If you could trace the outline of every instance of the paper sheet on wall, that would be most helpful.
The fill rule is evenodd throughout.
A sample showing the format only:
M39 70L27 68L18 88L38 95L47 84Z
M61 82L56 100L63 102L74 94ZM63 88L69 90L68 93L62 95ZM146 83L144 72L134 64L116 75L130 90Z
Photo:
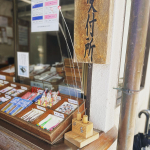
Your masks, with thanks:
M8 25L8 18L6 17L0 16L0 27L7 27Z
M12 27L6 27L6 31L7 37L13 38L13 31Z
M3 43L7 43L8 41L6 33L6 28L1 28L2 35L2 39Z
M4 42L2 40L2 33L0 29L0 43Z
M18 66L18 76L27 77L29 77L29 53L25 52L17 52Z
M10 39L8 39L8 45L12 45L12 40Z
M59 10L58 8L59 4L59 0L32 0L31 9L31 32L35 32L48 31L58 31L59 29Z
M28 46L28 27L23 26L19 25L19 45L26 46Z

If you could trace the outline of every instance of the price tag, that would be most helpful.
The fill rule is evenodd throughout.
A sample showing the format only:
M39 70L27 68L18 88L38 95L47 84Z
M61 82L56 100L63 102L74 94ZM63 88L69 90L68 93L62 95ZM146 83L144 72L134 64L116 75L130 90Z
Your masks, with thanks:
M61 100L61 96L57 96L57 100Z
M4 96L8 99L10 99L12 98L8 95L6 95Z
M60 117L60 118L64 118L64 114L59 113L55 111L54 110L54 115Z
M27 90L27 87L21 86L22 91L23 90Z
M3 85L3 80L0 80L0 84L1 82Z
M68 102L73 104L78 105L78 101L72 99L68 99Z
M44 90L38 90L38 93L41 94L42 94Z
M17 87L17 85L13 84L10 85L13 87Z
M10 99L4 98L6 97L1 97L0 100L3 102L5 102L9 100Z
M46 111L46 108L42 107L37 105L37 109L39 109L43 111Z
M4 81L4 84L8 84L9 82L8 81Z
M6 80L6 76L2 75L0 75L0 79L2 80Z

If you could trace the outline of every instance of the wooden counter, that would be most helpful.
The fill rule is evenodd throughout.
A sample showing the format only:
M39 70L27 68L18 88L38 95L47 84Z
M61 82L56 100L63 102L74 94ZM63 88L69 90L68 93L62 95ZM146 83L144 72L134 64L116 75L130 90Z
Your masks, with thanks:
M32 147L31 149L36 147L37 150L37 146L38 147L44 150L77 150L78 148L69 142L65 140L64 139L59 141L57 144L53 145L51 145L29 134L23 131L8 123L0 119L0 126L6 130L4 130L2 131L7 133L6 134L11 136L12 137L16 140L23 144L29 146L27 147ZM102 132L100 132L100 136L99 139L90 144L83 148L81 149L84 150L107 150L114 142L117 138L117 131L116 127L113 127L111 130L106 133Z

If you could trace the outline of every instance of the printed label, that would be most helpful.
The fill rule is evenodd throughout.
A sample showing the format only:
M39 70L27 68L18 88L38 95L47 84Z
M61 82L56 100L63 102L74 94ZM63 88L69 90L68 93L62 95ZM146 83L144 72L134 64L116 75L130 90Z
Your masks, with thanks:
M4 96L8 99L11 99L11 97L7 95Z
M36 87L44 89L43 88L43 83L35 82L36 81L32 81L31 80L30 85Z
M57 96L57 100L61 100L61 96Z
M68 102L73 104L78 105L78 101L72 99L68 99Z
M27 87L21 86L21 89L26 90L27 90Z
M0 83L3 83L3 80L0 80Z
M60 117L60 118L64 118L64 114L59 113L54 111L54 115Z
M4 84L8 84L9 82L8 81L4 81Z
M46 111L46 108L42 107L37 105L37 109L41 109L40 110Z
M44 90L38 90L38 93L41 94L42 94Z
M6 80L6 76L2 75L0 75L0 79L2 80Z
M17 85L13 84L10 85L13 87L17 87Z

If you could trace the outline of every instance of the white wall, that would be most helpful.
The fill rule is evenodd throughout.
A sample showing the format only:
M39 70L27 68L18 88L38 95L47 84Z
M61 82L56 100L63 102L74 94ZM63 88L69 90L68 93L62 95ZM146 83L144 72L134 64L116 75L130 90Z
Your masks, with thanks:
M118 87L119 70L120 62L121 48L122 44L123 28L124 15L125 9L125 0L115 0L114 3L114 9L113 16L114 14L112 33L112 38L111 55L110 64L104 65L98 64L94 64L93 67L92 81L91 98L90 119L94 124L94 128L107 132L109 130L114 126L114 119L116 100L117 94L117 90L112 89L115 87Z
M138 116L138 114L141 110L146 109L148 108L148 104L150 99L149 93L150 95L150 57L149 55L149 60L148 62L146 78L145 82L145 86L143 90L139 93L138 102L138 106L136 115L135 134L135 135L139 133L143 133L145 129L145 123L146 119L145 115L142 115L140 119ZM128 34L128 30L130 14L131 4L131 0L127 0L126 15L125 27L124 34L123 47L122 52L123 50L121 57L121 65L120 74L120 78L122 78L124 73L124 65L125 61L126 47ZM117 128L118 129L119 122L120 108L121 107L117 107L115 111L115 125ZM110 150L115 150L117 147L117 139L109 149Z
M117 87L118 87L118 81L119 77L123 77L124 71L124 66L126 50L126 47L128 35L128 30L130 15L131 4L131 0L127 0L126 14L126 18L124 34L123 45L123 50L121 55L122 46L121 48L122 43L123 29L123 21L125 9L125 0L115 0L114 14L113 27L113 35L111 51L111 59L110 64L106 65L102 65L94 64L93 67L92 83L91 96L90 120L94 123L94 128L107 132L110 129L115 125L118 128L119 123L120 107L115 108L116 101L117 91L112 88ZM139 94L139 100L137 111L136 119L135 134L139 132L144 132L145 124L145 117L143 114L141 118L138 118L138 114L141 110L146 109L147 109L149 100L150 86L150 59L149 57L148 65L148 69L146 77L146 83L144 88ZM108 149L110 150L115 150L117 145L117 140L116 140L113 145ZM121 59L121 70L120 67L120 57ZM120 73L119 71L120 68Z
M126 50L128 35L129 24L130 18L131 4L131 0L127 0L126 5L125 19L124 28L123 42L122 51L121 60L120 73L119 78L123 78L124 72L124 66L125 62Z
M12 7L12 1L2 0L0 0L0 15L9 16L7 17L12 17L12 11L11 13ZM2 56L9 57L13 57L14 55L14 42L12 42L12 45L4 44L0 44L0 55Z
M135 135L139 133L144 133L145 127L145 123L146 119L145 115L142 115L140 119L138 116L138 114L141 110L146 109L148 108L148 104L150 99L149 93L150 95L150 55L149 58L147 69L146 80L144 89L139 93L138 105L136 117L135 129L135 133L134 133ZM114 116L115 121L115 125L117 128L118 129L119 122L120 108L121 107L117 107L115 110L115 118ZM117 146L117 139L109 149L110 150L116 150Z

